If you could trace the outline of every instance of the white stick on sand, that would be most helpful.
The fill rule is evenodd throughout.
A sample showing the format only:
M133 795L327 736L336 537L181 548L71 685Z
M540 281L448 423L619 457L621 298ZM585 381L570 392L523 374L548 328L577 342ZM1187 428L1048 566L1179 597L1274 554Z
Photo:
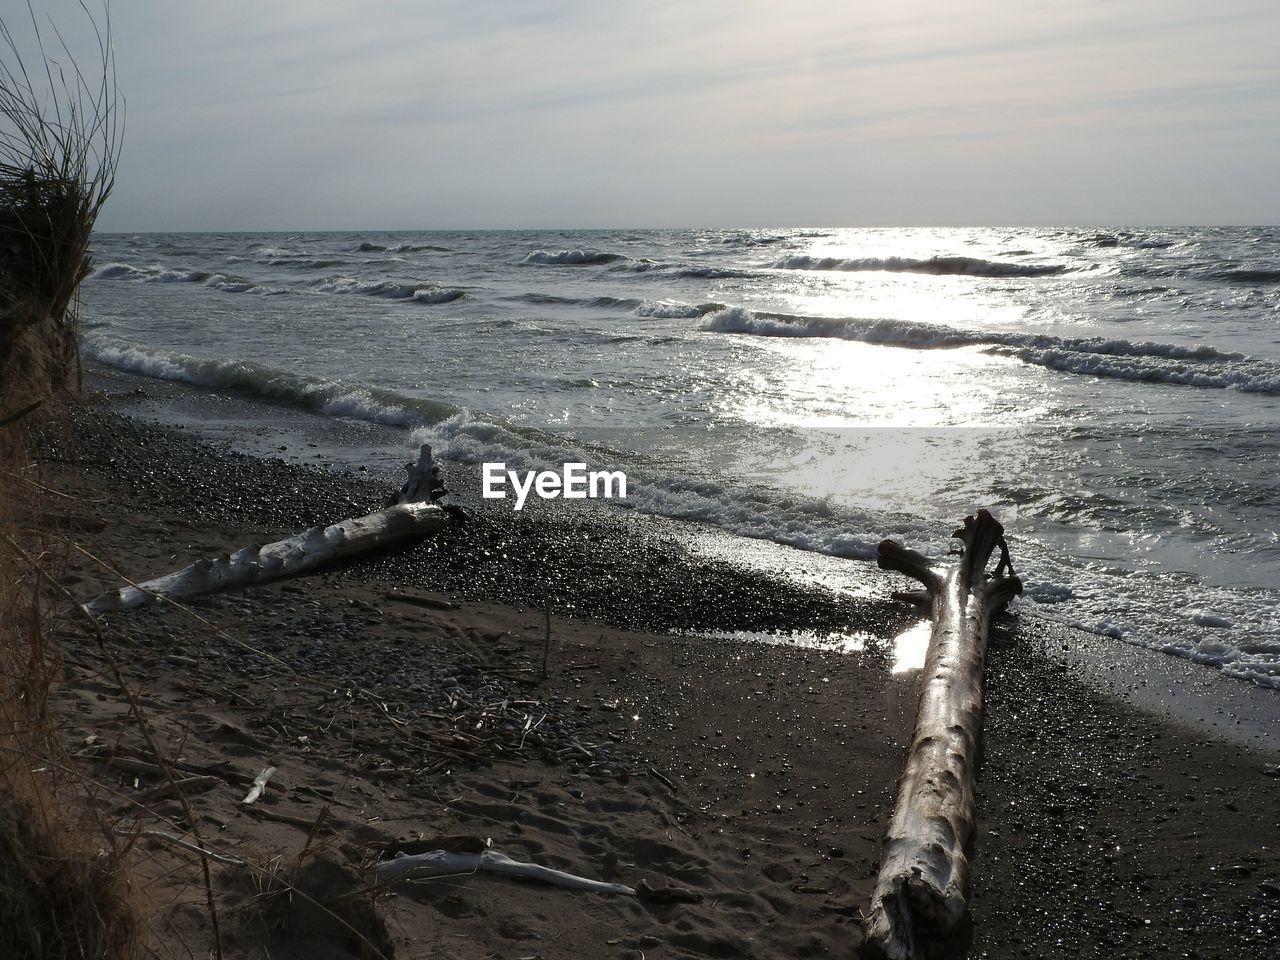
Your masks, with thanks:
M202 559L168 575L106 593L82 605L86 613L95 614L132 609L160 599L184 600L232 588L240 588L314 570L353 557L439 532L452 522L450 513L433 501L444 493L428 445L423 445L418 462L406 467L409 476L394 504L382 511L323 527L317 526L297 535L262 547L251 545L213 559Z
M374 873L378 882L389 883L404 879L423 879L471 873L484 872L539 881L573 890L630 896L636 896L636 889L622 884L595 881L572 874L538 865L514 860L496 851L487 850L477 854L448 852L438 850L414 855L403 854L377 865Z

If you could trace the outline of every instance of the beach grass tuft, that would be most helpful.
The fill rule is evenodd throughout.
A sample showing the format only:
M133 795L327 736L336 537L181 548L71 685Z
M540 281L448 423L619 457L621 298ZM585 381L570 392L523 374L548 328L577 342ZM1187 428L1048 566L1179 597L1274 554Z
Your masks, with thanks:
M41 391L63 389L78 368L77 287L90 270L89 241L95 223L114 186L123 133L123 102L117 87L109 17L90 18L97 46L93 69L86 72L89 59L77 57L53 23L44 23L29 7L30 20L21 43L13 25L0 18L0 400L30 399ZM24 56L24 45L35 52Z
M124 860L127 847L91 810L86 794L94 786L74 772L49 702L59 674L59 660L52 634L58 604L49 588L58 582L65 556L45 524L44 496L26 449L27 419L71 386L78 366L77 287L89 271L88 245L93 225L114 184L122 128L108 20L93 21L100 67L87 75L57 29L28 8L34 57L25 57L12 25L0 18L0 958L123 960L136 952L139 913Z

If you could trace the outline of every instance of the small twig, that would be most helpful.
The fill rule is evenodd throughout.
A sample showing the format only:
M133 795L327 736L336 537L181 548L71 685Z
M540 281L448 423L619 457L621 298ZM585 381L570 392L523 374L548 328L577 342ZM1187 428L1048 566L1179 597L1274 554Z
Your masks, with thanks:
M218 853L208 848L186 840L173 834L158 830L150 829L141 831L141 835L161 839L197 854L206 859L211 859L220 863L237 866L245 866L247 862L237 857Z
M323 808L320 815L314 821L306 818L285 814L256 806L243 808L244 812L260 819L268 820L294 826L308 831L317 832L321 829L331 829L324 822L327 817L328 808Z
M665 786L673 793L678 793L678 786L670 779L651 766L646 768L649 775L656 779Z
M224 782L219 777L208 775L190 777L162 784L147 792L142 798L144 804L149 804L165 798L177 792L182 791L190 795L195 791L203 791Z
M38 400L14 413L7 415L0 419L0 427L5 427L22 419L37 409L43 404L44 400Z
M545 611L545 633L541 675L543 680L546 680L548 676L548 668L549 654L551 643L551 612L552 602L549 593L546 598Z

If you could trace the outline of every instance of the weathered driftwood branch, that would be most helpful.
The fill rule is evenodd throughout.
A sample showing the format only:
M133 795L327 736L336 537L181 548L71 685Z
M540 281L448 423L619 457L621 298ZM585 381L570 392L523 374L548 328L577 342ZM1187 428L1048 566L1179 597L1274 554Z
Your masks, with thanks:
M241 806L249 806L256 802L263 794L266 788L268 782L277 769L273 766L267 766L254 780L247 794L241 801Z
M131 609L159 599L183 600L227 589L238 588L302 573L437 532L452 522L452 512L434 502L445 492L428 445L422 446L418 462L407 466L408 478L392 504L382 511L323 527L317 526L290 538L264 546L251 545L213 559L203 559L163 577L111 591L83 605L83 609L92 614Z
M882 852L880 872L866 926L868 943L893 960L927 957L947 948L966 914L970 874L966 850L974 831L975 766L982 724L982 678L990 618L1023 589L1020 580L1014 575L1001 525L984 509L953 534L965 543L960 562L936 562L889 539L878 545L878 565L902 572L922 582L931 598L933 632L924 669L915 731ZM995 574L985 573L988 560L998 546L1001 554Z
M374 873L378 882L387 883L407 878L417 879L483 872L534 880L575 890L630 896L636 896L636 889L622 884L601 882L539 865L514 860L496 851L486 850L479 853L455 853L437 850L418 854L401 854L392 859L378 864Z

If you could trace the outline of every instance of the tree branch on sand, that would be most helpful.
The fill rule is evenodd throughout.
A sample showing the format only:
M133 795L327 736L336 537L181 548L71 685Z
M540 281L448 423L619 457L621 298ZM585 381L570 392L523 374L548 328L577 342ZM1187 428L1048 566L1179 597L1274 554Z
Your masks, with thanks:
M455 512L434 502L445 493L429 444L421 446L418 462L405 465L408 478L401 490L385 510L323 527L319 525L295 536L260 547L254 544L213 559L202 559L162 577L112 590L82 605L90 615L132 609L159 600L181 601L212 593L259 584L302 573L439 532L454 521Z

